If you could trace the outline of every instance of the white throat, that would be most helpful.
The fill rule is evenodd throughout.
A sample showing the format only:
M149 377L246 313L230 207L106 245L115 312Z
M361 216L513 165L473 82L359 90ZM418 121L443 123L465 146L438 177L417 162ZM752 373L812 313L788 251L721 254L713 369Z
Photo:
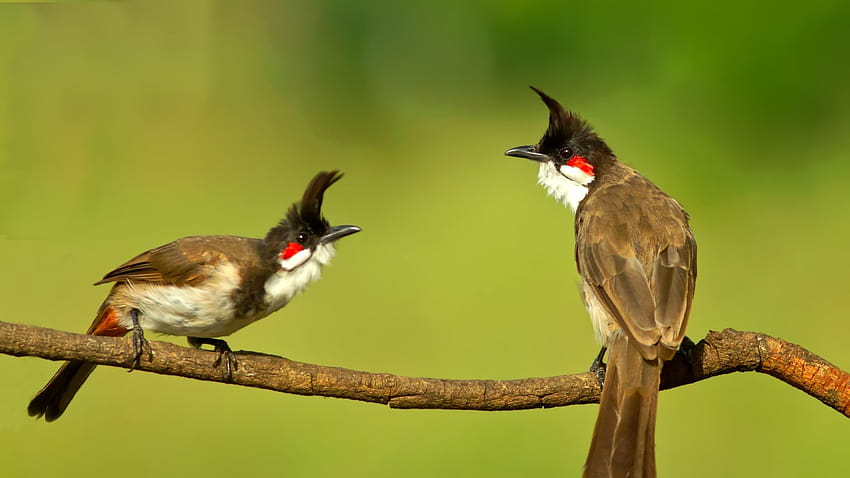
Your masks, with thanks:
M279 260L281 268L265 282L266 304L270 313L286 305L293 297L306 289L310 283L320 278L323 266L329 264L335 253L334 244L319 244L314 251L304 250L286 260Z
M538 183L544 187L549 195L575 212L581 202L586 196L588 192L588 185L594 180L594 176L588 174L580 169L565 164L560 167L560 172L551 161L540 162L538 174Z

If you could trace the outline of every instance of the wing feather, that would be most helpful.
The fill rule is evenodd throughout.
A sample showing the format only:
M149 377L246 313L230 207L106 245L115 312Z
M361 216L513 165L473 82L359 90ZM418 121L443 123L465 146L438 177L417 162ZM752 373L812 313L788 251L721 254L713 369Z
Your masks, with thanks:
M577 232L576 255L579 271L599 301L624 332L637 343L643 357L651 361L660 354L663 359L671 358L683 338L693 296L696 273L696 244L687 223L687 215L677 202L649 184L635 186L636 181L649 182L636 174L624 179L623 183L632 182L631 187L613 187L607 190L599 190L588 198L577 213ZM650 191L646 197L634 197L628 191Z
M228 260L228 255L234 257L238 256L249 260L256 257L256 244L261 240L230 236L194 236L182 238L142 253L106 274L96 285L105 283L126 281L162 283L180 286L188 285L192 286L203 282L215 269L218 264Z

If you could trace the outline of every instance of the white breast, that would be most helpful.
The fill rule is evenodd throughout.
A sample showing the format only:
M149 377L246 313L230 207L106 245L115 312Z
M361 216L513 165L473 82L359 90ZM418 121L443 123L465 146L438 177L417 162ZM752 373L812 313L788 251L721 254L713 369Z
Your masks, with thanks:
M328 264L336 252L333 244L324 244L316 247L312 254L302 265L290 271L283 268L269 278L265 284L266 295L265 300L268 308L265 312L266 315L279 309L287 304L293 297L306 289L310 283L320 278L323 266Z
M538 174L538 183L544 187L548 194L575 212L582 201L588 193L588 184L593 181L593 177L576 168L565 165L561 166L561 171L557 170L553 162L549 161L545 161L540 163Z
M202 337L217 337L226 336L282 308L296 295L305 290L310 283L320 278L322 267L329 263L334 254L333 245L320 245L301 265L291 270L281 269L266 280L264 303L259 306L250 317L237 317L232 294L240 284L241 278L236 267L230 263L221 264L205 283L196 287L185 287L156 285L144 283L129 283L115 293L112 300L114 304L120 304L121 316L120 325L131 330L130 310L138 308L140 324L143 329L171 335ZM290 260L286 265L293 266Z
M215 337L228 335L251 322L242 320L236 320L232 294L239 285L240 279L237 268L233 264L226 263L219 266L207 282L197 287L187 287L155 285L143 283L128 283L122 294L121 303L126 305L127 313L122 315L122 325L128 328L132 327L129 317L129 309L136 308L141 312L139 317L142 328L165 334L202 337Z

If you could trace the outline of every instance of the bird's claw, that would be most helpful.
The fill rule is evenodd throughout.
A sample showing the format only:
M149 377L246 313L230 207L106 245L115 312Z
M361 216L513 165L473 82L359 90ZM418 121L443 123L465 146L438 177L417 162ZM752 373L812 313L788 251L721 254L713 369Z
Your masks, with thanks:
M139 324L138 315L138 311L134 309L131 312L131 317L133 325L132 334L132 341L134 353L134 357L129 368L128 373L133 371L140 365L141 357L147 348L147 353L149 361L153 361L153 354L152 349L147 339L145 339L143 330Z
M604 355L607 350L607 347L603 346L598 354L593 361L589 369L590 372L594 374L601 390L604 386L604 381L607 367L603 360Z
M679 351L682 355L689 366L693 365L693 353L696 345L688 336L684 336L679 348Z
M238 363L236 359L235 354L224 340L210 338L188 337L188 341L193 347L198 348L205 344L213 346L215 351L220 353L214 363L214 367L219 367L224 361L225 373L225 380L229 382L233 380L233 372L238 369Z

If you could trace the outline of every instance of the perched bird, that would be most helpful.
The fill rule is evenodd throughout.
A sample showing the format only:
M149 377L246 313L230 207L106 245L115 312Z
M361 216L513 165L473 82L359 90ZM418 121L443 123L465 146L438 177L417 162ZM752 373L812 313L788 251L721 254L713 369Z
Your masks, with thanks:
M604 345L592 368L602 368L602 358L607 346L608 356L599 411L584 472L586 477L621 477L644 478L656 476L654 441L657 401L663 362L672 359L683 340L694 294L696 274L696 242L688 223L689 217L681 205L636 171L620 162L602 139L576 114L565 110L557 101L532 87L549 109L549 127L538 144L509 149L505 154L538 162L538 182L548 193L575 213L575 256L582 281L582 296L591 317L596 337Z
M337 171L319 172L309 183L299 204L292 205L285 218L269 231L263 239L221 235L184 237L136 256L107 274L95 284L114 283L87 332L92 335L123 336L132 330L136 367L145 348L149 348L142 329L166 334L186 336L192 346L213 345L220 353L216 366L224 356L227 376L231 376L236 361L226 341L213 338L226 336L280 309L321 275L322 268L334 257L336 240L361 230L355 226L331 226L321 213L324 191L343 176ZM65 363L29 404L28 415L52 421L60 417L96 365L78 360Z

